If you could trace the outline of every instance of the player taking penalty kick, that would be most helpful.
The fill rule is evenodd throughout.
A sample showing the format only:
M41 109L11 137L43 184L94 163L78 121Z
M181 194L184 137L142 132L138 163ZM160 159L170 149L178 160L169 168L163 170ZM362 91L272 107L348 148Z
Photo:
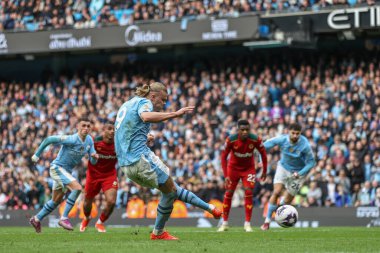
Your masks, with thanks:
M95 226L98 232L106 232L105 226L103 224L111 214L115 205L118 187L117 172L115 166L117 161L114 144L114 124L106 123L103 128L103 136L95 138L94 146L96 151L99 156L98 162L94 165L89 162L86 176L85 195L83 209L85 218L82 221L80 227L80 232L84 232L90 222L92 205L95 196L99 194L100 190L103 191L105 198L105 206Z
M245 217L244 230L247 232L253 232L250 223L252 214L253 202L253 191L255 184L256 174L254 156L254 150L257 149L260 153L263 165L263 171L260 179L265 181L267 169L267 155L261 139L250 132L250 125L248 121L241 118L238 122L238 134L230 135L225 142L225 148L221 156L221 161L225 179L225 187L226 191L224 196L223 207L223 224L219 227L218 232L222 232L228 230L228 219L233 195L239 181L242 180L245 193Z
M115 146L119 165L123 172L132 180L142 186L159 189L162 193L157 210L157 216L153 231L151 234L151 240L175 240L179 239L171 235L164 229L165 225L171 214L173 209L173 203L177 199L193 205L209 212L216 218L220 218L222 212L214 206L206 203L190 191L182 188L176 184L170 176L169 168L148 148L147 144L148 134L150 130L151 123L157 123L182 116L193 111L195 107L186 107L174 112L162 112L168 96L166 87L161 83L156 82L149 85L145 84L137 88L135 97L126 102L120 107L115 124Z
M295 123L290 125L289 129L289 133L265 141L264 146L267 151L271 149L275 146L279 147L281 151L281 158L277 165L273 183L274 187L273 193L269 201L268 211L267 216L261 228L264 231L269 229L272 214L277 208L278 199L281 195L284 188L286 189L284 198L281 201L280 205L286 204L290 204L304 182L308 173L315 165L315 159L309 143L306 137L302 136L301 133L302 128L300 124Z

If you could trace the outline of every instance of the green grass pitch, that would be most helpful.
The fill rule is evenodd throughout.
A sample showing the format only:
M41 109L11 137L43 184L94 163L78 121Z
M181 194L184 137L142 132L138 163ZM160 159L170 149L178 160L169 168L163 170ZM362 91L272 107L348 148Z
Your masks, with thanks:
M32 227L0 227L0 252L23 253L39 252L43 253L47 252L58 253L62 252L69 253L102 253L123 252L137 253L144 252L148 253L157 252L187 252L191 253L206 252L230 252L235 253L242 252L246 253L267 252L284 252L288 253L297 252L380 252L380 228L338 227L304 228L292 228L288 229L276 228L263 232L254 227L254 233L245 233L241 227L233 227L228 232L218 233L215 228L209 228L169 227L168 230L174 235L179 237L180 241L149 241L150 228L143 227L119 228L108 228L107 233L98 233L92 227L84 233L80 233L77 227L74 232L69 232L59 228L44 228L41 234L36 234Z

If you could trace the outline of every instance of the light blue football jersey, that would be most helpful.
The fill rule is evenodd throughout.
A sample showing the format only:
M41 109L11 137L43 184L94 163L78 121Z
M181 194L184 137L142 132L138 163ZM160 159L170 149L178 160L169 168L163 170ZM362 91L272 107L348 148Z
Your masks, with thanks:
M60 150L56 158L52 163L53 164L61 167L70 172L71 172L74 167L79 164L84 156L88 154L92 163L97 161L91 158L91 154L97 153L96 152L94 147L94 143L90 135L87 135L85 141L82 141L77 133L72 135L52 136L47 137L41 144L35 154L39 157L43 151L48 145L52 144L56 144L61 145Z
M144 123L140 117L142 112L153 112L153 105L150 100L138 96L136 96L123 104L118 111L115 123L115 148L119 167L130 165L140 160L141 156L144 155L148 157L150 150L147 144L147 136L150 130L150 123Z
M298 172L302 176L307 174L315 164L315 159L309 143L306 137L301 135L297 143L291 145L290 139L288 134L275 137L270 139L264 142L264 145L267 151L268 151L275 146L278 145L281 151L281 157L280 161L283 167L287 170L293 172Z

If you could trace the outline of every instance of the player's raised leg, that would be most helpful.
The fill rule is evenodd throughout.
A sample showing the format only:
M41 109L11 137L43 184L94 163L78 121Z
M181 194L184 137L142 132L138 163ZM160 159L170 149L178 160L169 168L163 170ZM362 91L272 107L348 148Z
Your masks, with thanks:
M54 190L53 191L52 195L52 199L48 201L38 213L29 220L29 222L34 228L37 233L41 233L41 221L49 214L56 209L61 202L65 194L61 187L60 189Z
M86 229L91 219L92 204L94 199L93 197L88 197L86 193L83 204L83 209L84 217L82 220L80 227L80 232L85 232Z
M213 205L209 204L205 202L193 193L179 186L171 179L164 184L167 184L173 184L175 188L176 192L177 198L178 199L186 203L188 203L209 212L213 215L215 219L219 219L223 213ZM148 158L150 162L153 169L157 175L158 178L163 178L158 180L163 180L169 177L169 169L152 151Z
M261 227L261 230L266 231L264 230L268 230L270 225L271 219L273 212L277 209L278 205L277 205L279 197L280 197L283 189L283 184L277 183L275 185L274 183L274 188L272 196L270 198L269 203L268 210L264 223Z
M63 213L58 224L65 229L71 231L74 229L68 217L69 214L75 204L76 201L82 191L82 187L76 180L74 181L73 181L69 184L67 186L71 191L67 199L65 208Z
M99 218L95 225L96 228L98 232L106 232L105 225L104 227L104 222L109 218L112 213L116 202L117 192L117 185L116 183L116 188L109 188L108 190L104 191L105 199L106 203L104 209L103 209ZM116 182L118 181L113 181Z
M204 210L207 211L213 215L215 219L220 219L222 215L222 211L217 208L214 205L206 203L192 192L185 189L175 184L177 196L178 199L186 203L188 203Z

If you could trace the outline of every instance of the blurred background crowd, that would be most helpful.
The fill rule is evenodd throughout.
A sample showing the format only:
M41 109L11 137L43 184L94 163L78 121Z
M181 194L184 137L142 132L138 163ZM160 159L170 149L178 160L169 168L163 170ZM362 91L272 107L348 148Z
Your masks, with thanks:
M129 25L138 22L146 22L151 20L160 21L174 21L184 19L200 19L210 16L220 17L237 16L246 13L258 12L263 13L293 12L302 11L318 11L325 8L342 7L348 7L364 5L366 6L375 4L376 0L202 0L115 0L14 0L2 0L0 4L0 31L4 30L23 31L32 31L48 29L83 28L87 28L112 25Z
M49 164L56 157L59 147L53 146L47 149L38 163L34 165L30 159L35 150L46 136L60 134L74 134L78 117L86 114L93 122L92 136L100 135L103 123L114 119L119 107L133 95L136 87L146 82L159 81L167 85L169 97L164 110L173 111L185 106L195 105L196 113L164 123L153 125L152 132L156 139L151 148L171 169L172 175L177 182L207 201L214 199L222 201L224 192L224 179L220 162L220 156L226 136L236 132L236 122L240 117L250 120L252 132L261 136L264 140L287 132L287 126L294 121L303 124L303 133L311 143L317 162L294 201L295 205L305 207L314 206L337 207L360 206L380 206L380 58L378 54L345 55L296 53L290 51L273 57L252 56L180 62L173 64L148 64L132 62L78 68L74 71L65 71L57 78L48 78L46 82L0 82L0 130L0 209L40 209L51 197L52 180L49 175ZM157 192L136 185L119 172L120 186L117 197L116 208L125 208L130 200L137 197L147 202L156 196ZM254 207L265 207L273 188L272 181L279 155L279 149L268 152L269 164L269 175L265 181L256 183L254 193ZM84 185L87 159L75 169L74 174ZM233 207L243 206L244 192L239 185L233 200ZM102 195L96 198L98 206L102 205ZM261 164L256 162L257 172L261 174Z

